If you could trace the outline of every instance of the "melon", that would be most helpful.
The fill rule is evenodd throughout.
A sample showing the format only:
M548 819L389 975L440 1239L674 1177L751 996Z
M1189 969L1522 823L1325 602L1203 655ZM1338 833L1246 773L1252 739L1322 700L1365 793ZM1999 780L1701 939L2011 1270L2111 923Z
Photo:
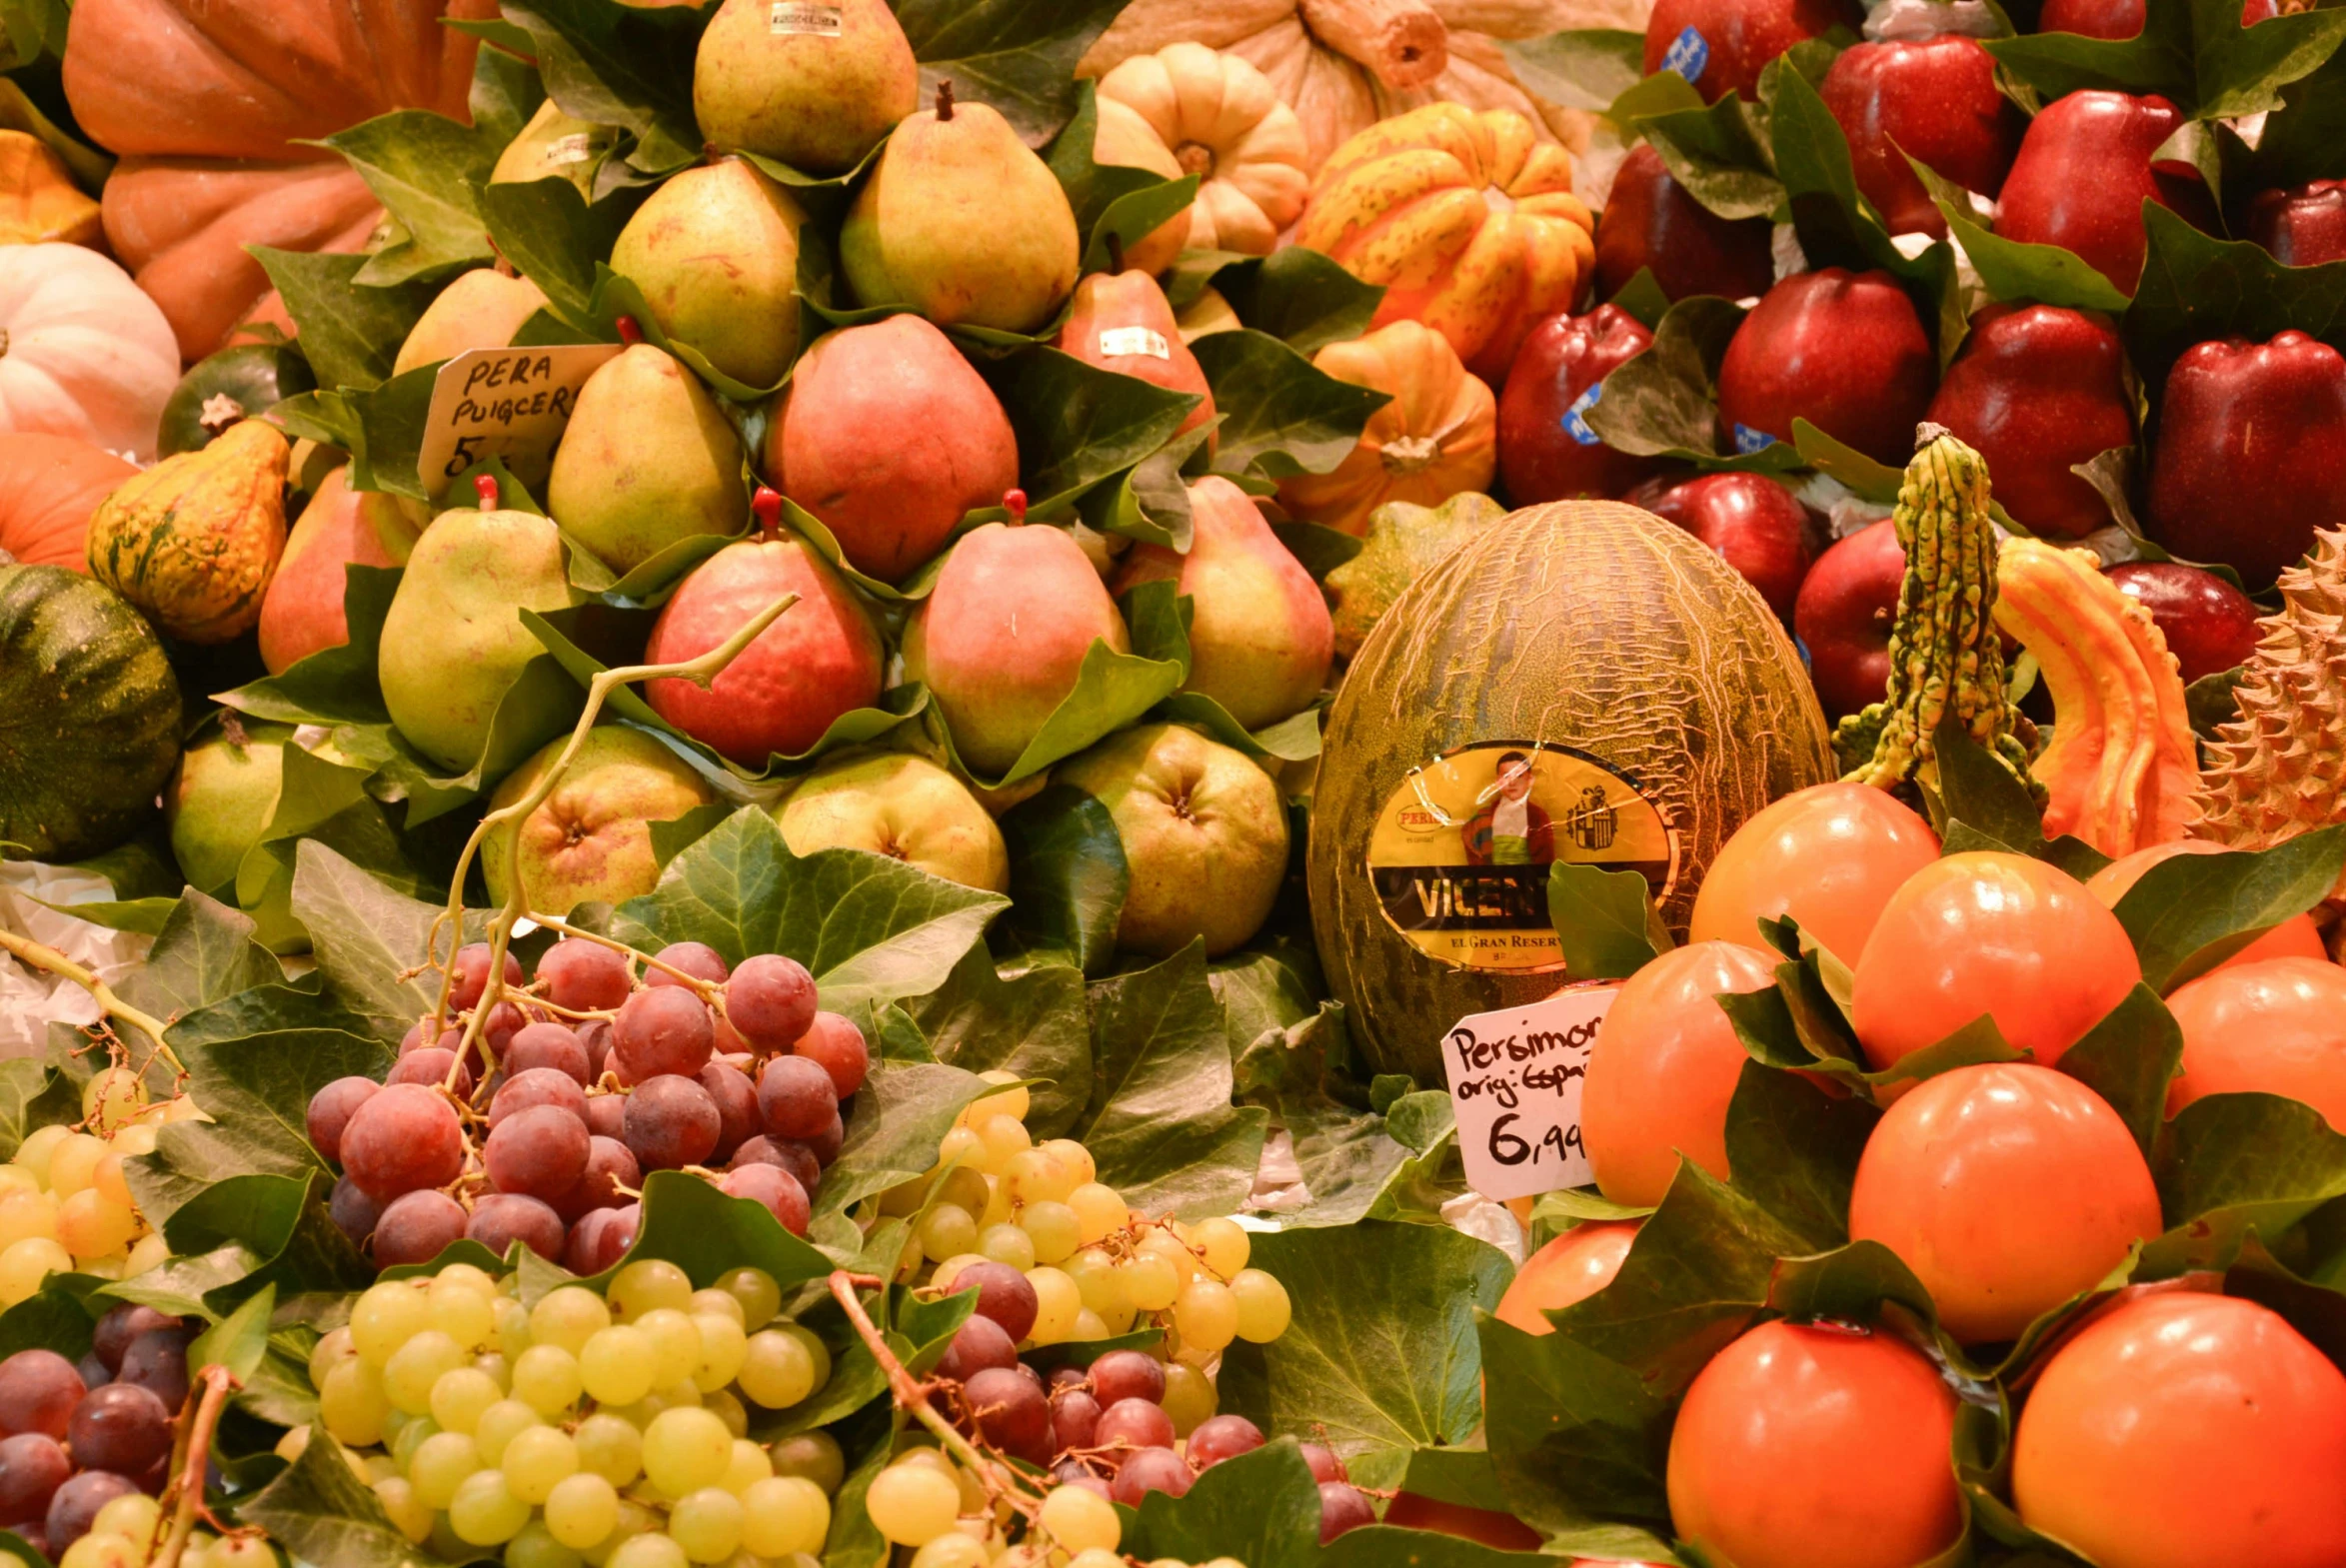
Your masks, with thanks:
M1330 708L1313 805L1306 869L1315 940L1327 973L1374 1068L1441 1083L1441 1039L1461 1015L1539 1000L1568 979L1546 908L1549 867L1558 859L1644 873L1671 930L1683 933L1703 869L1739 824L1777 797L1835 777L1828 728L1794 647L1758 593L1694 537L1626 504L1569 501L1514 512L1417 579L1374 626Z

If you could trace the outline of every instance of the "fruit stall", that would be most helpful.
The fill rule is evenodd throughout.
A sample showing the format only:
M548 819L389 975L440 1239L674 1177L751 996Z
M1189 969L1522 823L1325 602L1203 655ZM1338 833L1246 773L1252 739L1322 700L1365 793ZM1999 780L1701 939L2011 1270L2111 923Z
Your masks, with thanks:
M0 1557L45 1568L2346 1568L2346 11L2266 0L0 0Z

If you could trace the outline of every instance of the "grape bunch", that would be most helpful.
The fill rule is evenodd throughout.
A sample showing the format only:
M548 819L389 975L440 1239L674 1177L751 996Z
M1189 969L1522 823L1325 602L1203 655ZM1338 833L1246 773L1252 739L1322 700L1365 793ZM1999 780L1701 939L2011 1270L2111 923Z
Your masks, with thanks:
M821 1551L845 1465L836 1441L819 1431L764 1447L746 1438L751 1412L788 1409L816 1394L830 1377L830 1352L811 1331L776 1319L782 1296L770 1275L744 1267L699 1291L674 1263L645 1259L619 1270L604 1296L582 1285L561 1286L525 1308L511 1276L501 1281L460 1262L429 1278L375 1284L356 1299L349 1322L319 1340L309 1361L324 1430L372 1487L390 1520L411 1540L457 1562L494 1547L516 1568L559 1568L585 1561L601 1568L666 1568ZM307 1429L289 1433L279 1452L295 1457L316 1437Z
M473 943L454 955L451 997L458 1021L434 1034L427 1019L410 1030L384 1083L355 1075L326 1084L308 1106L307 1133L320 1154L343 1169L330 1203L336 1222L383 1267L428 1261L460 1237L476 1239L502 1257L516 1239L583 1276L602 1272L627 1252L640 1229L642 1176L655 1169L703 1169L729 1194L761 1201L792 1232L807 1232L813 1195L845 1139L845 1115L870 1068L867 1042L854 1021L818 1009L816 987L804 966L786 955L754 955L733 970L715 949L692 941L663 947L639 978L627 951L572 937L543 954L528 990L517 958L506 956L505 988L482 1019L481 1044L460 1062L467 1019L488 992L489 947Z
M0 1309L36 1295L48 1274L73 1271L117 1280L141 1273L165 1259L167 1244L144 1222L125 1180L124 1160L154 1150L160 1125L201 1114L185 1096L150 1103L136 1072L116 1065L94 1074L84 1087L82 1127L55 1124L29 1132L7 1164L0 1164Z
M186 1353L195 1331L148 1306L127 1304L112 1307L94 1328L92 1349L78 1364L49 1349L23 1349L0 1361L0 1527L7 1527L66 1568L138 1568L159 1544L157 1496L166 1482L177 1414L187 1399L190 1379Z

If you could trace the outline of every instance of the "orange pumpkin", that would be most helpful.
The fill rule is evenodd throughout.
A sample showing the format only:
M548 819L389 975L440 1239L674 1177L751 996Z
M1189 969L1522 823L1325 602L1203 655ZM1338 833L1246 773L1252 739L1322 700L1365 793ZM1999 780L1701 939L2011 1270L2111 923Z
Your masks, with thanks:
M1487 490L1495 469L1495 399L1487 384L1467 372L1454 348L1437 332L1415 321L1397 321L1356 340L1323 347L1313 365L1331 377L1388 394L1391 400L1370 417L1358 445L1332 473L1281 481L1278 500L1289 515L1363 537L1375 510L1391 500L1433 507L1456 494Z
M34 137L22 131L0 129L0 243L66 242L85 246L95 243L100 233L99 204L77 188L61 158Z
M24 565L51 565L87 574L86 535L91 515L110 492L140 471L133 465L95 445L69 437L40 433L0 433L0 556Z
M298 145L397 109L415 106L465 121L476 39L441 24L444 17L494 17L496 0L80 0L73 10L63 68L65 89L83 131L122 158L103 195L104 228L112 248L163 308L189 361L212 353L250 319L284 322L282 306L247 246L355 252L373 231L381 211L357 174L329 149Z
M1571 307L1593 265L1592 219L1587 205L1571 193L1570 157L1559 147L1540 142L1530 122L1519 114L1437 102L1372 126L1341 145L1320 169L1295 235L1297 243L1325 252L1363 280L1387 288L1373 324L1413 319L1443 334L1469 368L1491 383L1501 382L1519 344L1537 319Z

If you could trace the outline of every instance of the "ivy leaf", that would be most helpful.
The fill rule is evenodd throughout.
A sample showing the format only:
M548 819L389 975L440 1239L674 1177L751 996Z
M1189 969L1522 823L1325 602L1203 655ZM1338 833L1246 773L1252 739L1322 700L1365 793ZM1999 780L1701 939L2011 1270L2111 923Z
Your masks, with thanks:
M2232 118L2278 107L2282 88L2317 71L2346 38L2346 16L2306 13L2271 18L2253 27L2243 27L2240 12L2219 0L2149 0L2141 33L2128 39L2102 40L2071 34L2048 33L1989 40L1984 44L2003 69L2046 102L2073 91L2099 88L2139 95L2156 93L2171 99L2196 119Z
M2148 869L2119 901L2114 910L2132 939L2142 963L2144 983L2162 994L2223 962L2273 926L2320 903L2335 883L2346 860L2346 824L2315 829L2266 850L2173 856Z
M44 1125L82 1119L78 1092L53 1093L60 1080L54 1068L34 1058L18 1057L0 1061L0 1158L12 1158L26 1135Z
M597 124L622 126L634 132L639 142L628 163L647 174L659 174L680 168L700 157L702 140L692 107L693 72L700 36L714 10L708 7L635 8L612 0L516 0L504 8L504 19L528 32L547 91L568 115Z
M1729 93L1711 105L1637 117L1631 124L1652 146L1670 173L1698 202L1717 216L1731 220L1771 216L1784 201L1784 188L1777 178L1766 142L1763 111L1739 95Z
M1317 1483L1294 1438L1282 1436L1257 1449L1208 1467L1179 1499L1159 1490L1144 1495L1127 1549L1138 1557L1204 1562L1227 1556L1252 1568L1313 1568L1319 1561L1320 1502Z
M1369 418L1390 397L1325 375L1288 345L1258 330L1244 329L1201 337L1192 347L1222 420L1212 471L1234 478L1251 476L1265 481L1333 471L1356 446Z
M585 1281L599 1292L620 1269L640 1258L659 1258L683 1268L697 1288L710 1288L725 1272L745 1266L763 1269L788 1293L793 1285L830 1274L833 1262L806 1241L786 1230L765 1205L757 1200L730 1196L706 1179L681 1171L653 1171L645 1177L641 1233L632 1249L610 1269Z
M313 1429L311 1442L280 1475L239 1504L238 1515L244 1522L264 1529L269 1539L300 1561L333 1564L337 1568L404 1568L412 1563L430 1568L443 1560L414 1544L390 1521L373 1489L350 1469L339 1445L321 1429Z
M1212 283L1246 327L1282 341L1299 356L1310 356L1329 344L1354 339L1366 332L1384 295L1384 287L1363 282L1331 258L1303 246L1289 246L1266 257L1242 259L1224 266L1212 275Z
M2330 342L2346 333L2346 261L2301 268L2284 267L2253 242L2221 240L2203 233L2169 210L2147 201L2143 211L2148 248L2142 276L2123 326L2131 360L2147 383L2160 385L2174 360L2194 343L2238 335L2261 342L2283 330L2296 329ZM2316 13L2346 22L2346 11ZM2259 28L2302 18L2273 18Z
M269 951L251 939L255 923L244 914L192 888L188 890L150 950L145 963L129 972L117 988L126 1002L167 1021L238 993L283 979L283 968Z
M90 1353L95 1322L89 1303L88 1285L104 1283L86 1275L49 1276L40 1291L0 1313L0 1360L32 1348L48 1349L76 1361ZM102 1311L109 1303L101 1301L96 1303Z
M424 963L432 922L445 913L445 904L424 902L388 886L325 845L311 840L298 847L292 895L294 913L311 935L315 960L334 996L364 1021L379 1039L394 1042L438 1001L438 975L428 972L402 979L401 972ZM488 917L484 910L468 912L464 940L484 934Z
M496 248L547 295L552 311L569 326L584 330L598 326L594 311L599 262L608 258L627 214L625 203L609 202L591 205L571 182L556 176L534 181L489 184L479 192L483 215Z
M1625 978L1673 944L1654 907L1647 878L1635 871L1606 871L1592 865L1558 861L1551 867L1548 890L1549 914L1564 955L1566 972L1578 979Z
M2286 188L2346 173L2346 55L2334 54L2318 70L2280 89L2281 107L2269 115L2250 162L2246 187L2253 190Z
M380 286L439 277L494 256L472 187L487 183L502 145L490 133L424 110L403 109L369 120L316 142L343 155L396 222L402 238L370 257L354 277L358 284Z
M217 1364L225 1367L242 1381L255 1375L268 1348L269 1323L278 1298L274 1284L263 1288L227 1317L214 1324L188 1345L186 1362L192 1369Z
M995 934L1004 953L1046 960L1056 954L1086 973L1101 973L1114 958L1116 936L1130 877L1122 840L1107 807L1087 791L1069 784L1052 784L1000 816L999 823L1010 852L1012 906Z
M1072 509L1076 499L1111 476L1131 468L1166 444L1200 400L1196 395L1170 391L1133 377L1094 366L1052 347L1039 346L1014 355L995 372L995 386L1013 426L1032 514L1041 520Z
M1774 440L1754 452L1721 457L1716 451L1714 387L1718 367L1743 315L1741 307L1717 297L1697 296L1676 303L1663 315L1650 347L1604 377L1602 398L1585 416L1592 430L1610 447L1639 456L1668 456L1713 471L1788 472L1801 466L1800 454L1785 440Z
M920 1176L937 1166L940 1143L963 1109L993 1088L972 1071L937 1063L895 1063L878 1062L857 1095L840 1155L823 1173L815 1204L824 1213L842 1212L859 1199Z
M1494 1471L1511 1511L1547 1536L1550 1552L1668 1560L1670 1518L1664 1482L1673 1403L1633 1372L1564 1331L1535 1337L1483 1313L1477 1316L1487 1405L1486 1438Z
M1079 101L1076 64L1115 17L1125 0L897 0L894 9L921 66L922 102L932 100L939 80L951 79L962 101L983 101L1000 111L1031 148L1045 146L1076 111Z
M1493 40L1520 84L1529 92L1552 104L1585 111L1601 112L1642 79L1643 31L1623 29L1578 29L1522 40Z
M318 651L281 673L215 696L217 700L250 716L300 725L389 724L381 695L377 672L381 628L402 574L401 569L353 565L346 568L344 607L349 633L348 643Z
M1008 978L999 973L982 945L966 954L943 987L903 1005L926 1034L939 1060L972 1072L1002 1068L1030 1081L1028 1126L1037 1138L1064 1135L1084 1112L1091 1087L1092 1045L1083 976L1065 964L1043 963Z
M439 290L435 286L415 281L388 287L370 287L357 281L370 259L359 255L295 252L257 246L249 248L281 295L300 333L302 350L324 389L374 389L390 377L398 349Z

